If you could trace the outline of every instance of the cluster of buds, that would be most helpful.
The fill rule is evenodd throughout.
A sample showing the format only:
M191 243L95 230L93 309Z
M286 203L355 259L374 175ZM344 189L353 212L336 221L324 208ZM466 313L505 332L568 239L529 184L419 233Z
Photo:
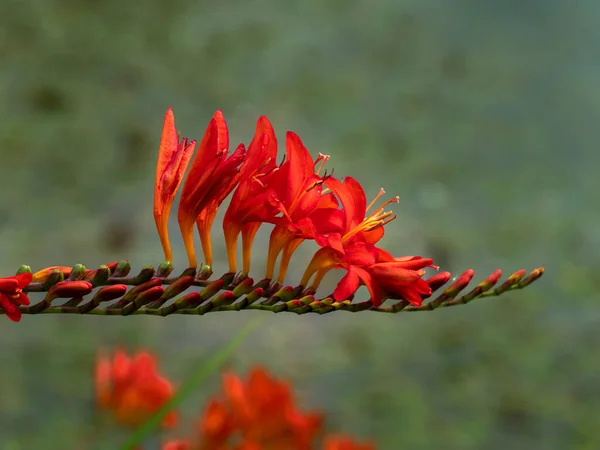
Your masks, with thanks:
M223 393L210 399L194 430L190 439L169 441L164 443L163 450L309 450L317 448L316 443L322 436L324 417L320 412L303 412L298 408L290 383L275 378L263 368L255 367L245 380L232 373L223 373ZM147 352L141 352L131 358L121 351L116 351L112 359L103 355L99 357L96 367L96 381L97 403L99 410L110 413L116 423L124 427L136 428L161 409L174 396L174 389L170 381L158 373L155 359ZM324 436L322 450L375 450L374 444L357 442L349 436L335 434ZM178 419L176 412L171 411L162 422L163 430L175 427Z
M497 287L502 272L495 271L467 293L459 296L475 275L470 269L454 279L448 271L425 278L427 268L439 269L430 258L418 256L395 256L378 246L386 227L396 216L387 209L398 197L379 203L383 189L368 204L363 187L352 176L339 180L323 169L330 156L320 154L314 159L294 132L287 132L285 142L285 155L279 164L277 138L267 117L259 117L254 136L247 148L242 143L230 154L228 129L221 110L214 114L196 152L196 141L179 137L171 108L165 117L159 150L154 193L154 217L166 260L157 269L146 265L137 276L128 276L131 267L127 261L115 262L90 271L80 264L73 267L53 266L32 274L28 266L22 266L14 277L0 278L0 312L17 322L23 313L62 313L114 315L147 314L165 316L175 313L192 314L241 309L265 309L273 312L326 313L339 310L355 311L370 310L387 312L420 311L455 305L525 287L543 275L543 268L516 271ZM177 212L178 222L190 266L177 277L169 277L173 269L168 227L170 212L182 182L183 186ZM211 280L213 259L211 231L218 209L231 194L222 225L229 269L220 279ZM264 278L256 283L249 277L253 240L262 224L272 224ZM319 247L308 264L298 286L286 286L284 282L294 252L306 240L313 240ZM322 279L331 269L343 269L345 273L331 294L320 298L315 297ZM204 261L199 270L194 242L194 227L199 231ZM354 302L355 292L364 285L370 294L369 301ZM27 292L47 292L43 300L31 306ZM238 272L237 243L242 236L242 270ZM202 290L179 296L192 286L200 286ZM83 299L96 287L100 288L88 302ZM59 306L52 302L58 298L68 298ZM389 306L382 304L389 299L397 301ZM436 290L442 292L433 299Z

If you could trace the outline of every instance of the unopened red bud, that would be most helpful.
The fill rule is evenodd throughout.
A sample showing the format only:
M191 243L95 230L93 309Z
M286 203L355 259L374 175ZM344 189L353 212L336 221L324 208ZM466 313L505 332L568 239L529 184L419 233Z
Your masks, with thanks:
M211 302L213 306L213 307L217 307L231 304L237 300L237 298L233 293L232 291L224 291L219 294L212 299Z
M162 284L162 280L158 278L153 278L148 281L133 288L127 292L120 302L124 304L134 301L135 299L140 293Z
M233 294L238 298L242 296L242 295L246 295L253 291L253 284L254 282L252 278L246 278L238 284L233 290Z
M430 287L432 291L435 291L444 285L449 281L452 276L450 272L441 272L431 277L426 280Z
M104 265L99 268L90 272L86 277L86 281L90 281L94 287L102 285L107 281L110 276L111 272L108 266Z
M192 292L185 295L179 299L174 302L175 309L185 309L197 307L201 304L203 300L199 292L195 291L197 292Z
M519 282L519 287L523 287L527 286L539 278L544 274L544 269L545 268L542 267L535 269L528 275Z
M200 293L202 299L205 300L209 299L221 290L222 290L225 284L223 280L222 279L218 279L211 283L203 289Z
M187 290L191 286L193 285L194 281L194 276L186 276L178 279L170 285L165 289L161 299L166 301L174 297Z
M109 269L112 275L114 273L119 263L118 261L116 262L111 262L106 264L106 265Z
M82 296L89 294L93 290L92 284L86 281L62 281L53 286L49 291L49 296L55 298L62 298Z
M497 295L498 295L503 293L510 289L514 286L517 285L526 274L526 270L522 269L517 271L510 275L504 283L494 290Z
M134 284L138 285L146 282L153 278L155 273L155 270L152 265L146 265L135 278L134 280Z
M157 270L156 275L158 277L164 278L168 277L171 272L173 271L173 266L171 262L169 261L163 261L159 266Z
M263 298L262 297L264 293L264 289L259 287L255 289L246 296L245 298L250 304L255 302L261 298Z
M458 294L461 291L469 284L472 279L474 275L474 269L469 269L462 274L444 291L444 295L448 298L452 298Z
M127 286L123 284L114 284L116 285L105 286L99 289L93 297L93 301L98 302L98 303L113 300L121 297L125 294L127 290Z
M136 307L140 307L158 299L163 295L164 289L160 286L155 286L141 293L136 297L135 302Z
M50 272L50 273L47 278L43 283L43 289L48 291L49 290L58 283L63 281L64 280L64 276L63 272L59 269L55 269Z
M116 269L113 272L113 276L116 277L124 277L128 275L131 269L131 266L128 260L122 260L117 263Z

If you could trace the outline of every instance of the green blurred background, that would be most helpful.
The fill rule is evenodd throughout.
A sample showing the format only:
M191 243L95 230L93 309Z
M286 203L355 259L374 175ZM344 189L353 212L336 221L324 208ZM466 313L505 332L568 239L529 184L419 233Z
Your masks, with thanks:
M172 105L181 134L200 138L213 111L223 109L234 143L250 141L258 115L268 115L282 141L285 129L297 132L312 153L329 153L336 175L358 177L372 197L381 186L401 199L382 245L397 255L430 255L445 269L457 274L473 267L481 280L496 267L506 272L545 265L546 277L525 291L433 313L390 315L370 313L319 316L271 315L245 343L229 366L242 372L254 362L294 381L302 406L325 410L329 428L376 439L380 449L600 449L600 313L597 279L600 257L597 143L600 139L600 57L600 6L597 1L521 0L310 0L305 2L154 0L136 2L64 0L0 1L0 273L10 275L24 262L36 270L49 265L82 263L90 267L127 257L136 268L161 262L162 253L152 219L154 168L164 111ZM0 319L0 450L115 448L124 435L94 423L91 369L97 348L121 344L128 349L148 348L159 355L164 373L178 383L256 314L213 313L203 317L91 317L25 316L19 325ZM191 419L221 383L216 374L182 408ZM314 248L306 243L298 253L289 282L297 281ZM255 277L263 275L265 228L256 246ZM187 261L173 221L172 237L179 269ZM226 271L223 242L217 237L215 272ZM177 436L190 430L184 421Z

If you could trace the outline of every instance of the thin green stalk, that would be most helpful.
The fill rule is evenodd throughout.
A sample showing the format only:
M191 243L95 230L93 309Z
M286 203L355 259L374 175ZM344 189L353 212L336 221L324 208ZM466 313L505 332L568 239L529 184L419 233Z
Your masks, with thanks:
M262 316L251 322L240 330L224 347L210 357L180 388L170 401L165 404L156 414L133 433L121 448L123 450L130 450L135 448L141 444L161 423L164 418L170 411L187 397L209 376L218 370L231 356L236 349L241 345L244 340L263 320Z

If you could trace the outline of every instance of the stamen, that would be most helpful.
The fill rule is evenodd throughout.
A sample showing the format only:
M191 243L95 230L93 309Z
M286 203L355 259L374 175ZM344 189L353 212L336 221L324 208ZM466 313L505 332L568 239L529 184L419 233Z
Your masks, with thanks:
M385 206L391 203L398 203L399 197L397 196L387 201L368 216L359 224L342 237L342 243L344 243L360 232L371 231L375 230L375 229L385 225L396 218L393 212L384 210ZM367 209L373 206L373 205L379 197L385 193L385 192L382 188L379 193L371 203Z
M379 192L368 206L367 205L366 211L368 211L376 202L381 196L385 194L385 190L382 188L381 187Z
M330 158L330 155L325 155L321 153L319 153L314 165L316 168L317 163L321 162L320 163L320 164L316 171L316 175L320 175L319 174L323 167Z

